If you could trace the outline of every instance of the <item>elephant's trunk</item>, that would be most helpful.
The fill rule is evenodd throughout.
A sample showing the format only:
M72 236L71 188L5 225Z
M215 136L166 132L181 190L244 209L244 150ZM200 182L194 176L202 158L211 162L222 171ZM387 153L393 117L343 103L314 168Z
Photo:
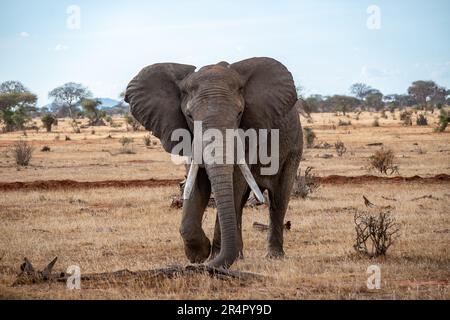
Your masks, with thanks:
M220 165L214 164L212 165L207 165L206 170L210 180L212 189L214 193L218 214L221 231L221 251L214 259L209 262L210 266L227 268L232 265L238 256L237 243L237 223L234 203L233 186L233 165Z

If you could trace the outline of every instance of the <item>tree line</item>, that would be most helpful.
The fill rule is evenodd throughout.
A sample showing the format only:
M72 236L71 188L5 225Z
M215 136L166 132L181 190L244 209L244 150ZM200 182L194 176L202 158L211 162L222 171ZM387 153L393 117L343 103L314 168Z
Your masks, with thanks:
M392 94L384 95L381 91L363 83L355 83L349 89L350 95L342 95L324 96L317 94L311 95L307 97L302 97L302 90L300 87L299 94L303 99L303 108L306 113L325 112L342 112L345 116L346 112L357 111L380 111L384 109L393 109L409 107L416 107L419 109L434 112L435 108L440 109L446 105L450 105L450 90L437 84L433 81L424 81L420 80L412 83L407 90L407 94Z
M134 126L137 122L128 114L128 108L123 100L123 92L120 96L122 102L117 106L106 111L98 109L101 103L98 99L94 99L90 90L81 84L70 82L51 90L48 95L52 102L49 107L36 108L38 97L27 88L20 81L7 81L0 84L0 121L1 131L6 132L25 130L28 121L39 116L47 131L51 131L51 126L57 124L57 118L70 117L76 125L76 119L88 117L90 125L104 125L108 115L119 114L125 114L128 123ZM367 110L378 111L388 108L392 110L397 108L414 107L433 112L435 108L441 109L444 105L450 105L450 90L438 85L432 81L414 81L408 89L406 94L395 94L383 95L379 90L375 89L364 83L355 83L349 89L350 95L342 95L324 96L316 94L304 98L299 88L299 96L303 99L302 108L308 114L318 112L346 112Z

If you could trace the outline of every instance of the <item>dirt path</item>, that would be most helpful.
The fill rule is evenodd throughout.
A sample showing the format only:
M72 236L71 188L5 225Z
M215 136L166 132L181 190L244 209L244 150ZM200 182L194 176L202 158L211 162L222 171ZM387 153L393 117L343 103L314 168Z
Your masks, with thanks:
M55 180L48 180L24 182L0 182L0 191L40 190L76 189L101 188L106 188L110 187L119 188L144 187L154 188L159 187L174 186L178 185L181 181L180 179L149 179L147 180L117 180L95 181ZM406 177L382 177L370 175L356 176L342 176L334 175L323 177L317 177L318 182L322 184L352 184L375 183L393 183L397 184L406 183L450 183L450 175L444 174L440 174L432 177L422 177L418 176Z

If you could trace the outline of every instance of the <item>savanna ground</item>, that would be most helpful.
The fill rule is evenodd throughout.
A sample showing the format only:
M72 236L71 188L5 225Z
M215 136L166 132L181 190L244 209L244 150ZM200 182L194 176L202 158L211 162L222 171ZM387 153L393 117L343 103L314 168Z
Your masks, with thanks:
M178 185L143 187L72 188L24 189L0 190L0 298L124 299L450 299L450 218L449 214L450 184L448 180L431 182L360 182L356 184L324 184L306 200L291 199L286 219L292 222L292 229L285 232L285 260L265 259L265 234L252 228L253 221L268 223L268 210L263 206L244 209L243 228L245 259L236 262L231 269L255 272L266 277L262 280L244 281L215 279L205 275L182 276L175 279L83 282L81 290L68 290L64 284L52 283L12 286L24 257L29 258L37 268L42 268L56 255L59 259L54 269L61 271L72 265L79 265L83 274L121 270L144 270L174 264L188 264L178 230L181 217L181 209L170 208L171 198L179 193ZM173 164L158 142L150 147L143 144L144 131L135 132L127 131L124 126L86 128L74 134L66 118L52 133L28 131L25 137L22 132L0 134L0 183L52 180L98 181L111 180L182 179L185 173L184 166ZM314 113L312 125L303 119L303 125L312 127L317 135L317 140L334 144L339 138L349 150L340 158L333 149L305 149L301 170L310 165L317 176L339 175L352 176L367 174L367 158L381 146L366 146L376 142L394 150L400 175L404 177L418 175L426 177L450 173L450 136L448 132L438 133L433 132L438 115L428 115L429 126L403 126L388 113L389 119L380 119L380 127L372 127L375 115L365 111L357 121L353 112L347 117ZM358 255L353 249L355 237L354 213L379 210L366 208L362 198L363 194L379 207L387 206L401 227L400 239L389 249L387 257L372 259ZM9 150L11 144L21 139L30 142L35 148L34 156L28 168L17 168ZM377 264L381 270L381 288L373 291L367 288L367 267ZM209 208L204 217L204 227L208 237L212 237L215 219L214 209ZM131 155L122 153L119 139L124 136L134 138ZM336 126L339 119L353 122L348 126ZM50 152L40 151L45 144L51 148ZM333 154L331 158L323 158L324 154ZM121 125L122 119L116 118L115 122ZM413 200L428 195L432 197Z

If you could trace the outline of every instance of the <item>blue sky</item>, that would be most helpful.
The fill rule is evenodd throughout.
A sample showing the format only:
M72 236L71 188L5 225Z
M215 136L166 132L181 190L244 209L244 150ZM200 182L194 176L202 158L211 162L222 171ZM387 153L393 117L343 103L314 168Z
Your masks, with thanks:
M404 93L411 82L419 79L436 81L439 85L450 86L450 1L444 0L413 1L341 0L270 1L258 0L179 1L109 0L86 1L82 0L60 1L48 0L0 0L0 81L19 80L39 96L39 106L48 103L48 91L57 86L70 81L80 82L88 86L95 96L117 98L128 82L143 66L158 62L178 62L200 66L225 60L232 62L255 56L269 56L280 60L291 70L297 83L305 87L307 94L321 94L348 93L349 86L355 82L364 82L386 93ZM80 7L80 29L67 28L67 20L72 17L66 11L71 4ZM372 4L380 8L380 29L369 29L366 24L371 15L367 10Z

